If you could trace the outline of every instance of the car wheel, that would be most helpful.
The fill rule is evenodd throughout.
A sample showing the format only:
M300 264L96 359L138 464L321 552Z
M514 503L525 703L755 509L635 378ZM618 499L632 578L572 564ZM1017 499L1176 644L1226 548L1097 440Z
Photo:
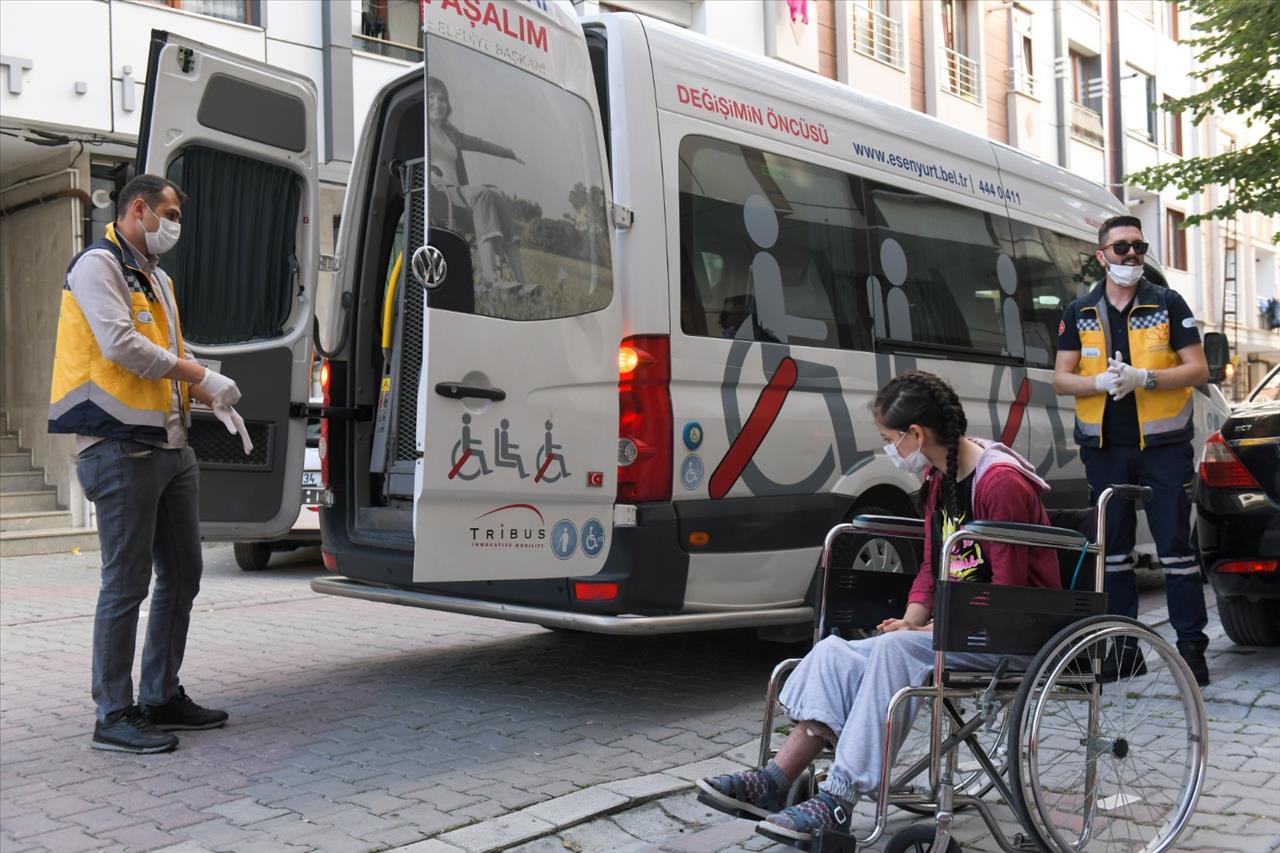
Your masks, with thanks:
M1280 645L1280 617L1277 613L1277 602L1267 599L1251 601L1244 597L1217 595L1217 603L1220 620L1228 637L1237 645L1274 646Z
M269 544L262 542L235 542L234 547L234 553L237 564L243 571L257 571L267 568L272 550Z

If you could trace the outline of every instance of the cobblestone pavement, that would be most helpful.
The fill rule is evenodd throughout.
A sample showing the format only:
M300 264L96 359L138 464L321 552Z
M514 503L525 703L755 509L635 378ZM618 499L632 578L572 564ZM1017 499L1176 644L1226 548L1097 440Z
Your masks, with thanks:
M278 556L264 573L240 573L227 546L208 546L204 585L196 604L183 681L196 701L229 709L232 723L223 730L182 733L178 752L138 757L90 750L89 647L97 582L98 552L5 559L0 572L0 852L94 850L361 851L400 848L417 853L516 849L533 853L758 850L770 846L744 821L732 821L697 804L689 790L693 779L747 762L765 682L773 663L797 649L760 643L747 631L641 639L614 639L314 595L307 582L322 571L316 550ZM1280 834L1280 651L1232 648L1211 617L1213 685L1206 694L1212 726L1209 782L1183 849L1271 850ZM995 849L974 819L958 824L967 849ZM1147 595L1146 619L1160 620L1159 596Z

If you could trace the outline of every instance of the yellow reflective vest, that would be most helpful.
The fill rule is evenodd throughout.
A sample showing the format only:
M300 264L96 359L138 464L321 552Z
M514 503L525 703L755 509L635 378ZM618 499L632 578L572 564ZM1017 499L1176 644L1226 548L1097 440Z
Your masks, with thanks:
M1127 316L1130 363L1140 369L1163 369L1177 366L1181 361L1170 343L1170 323L1166 290L1142 279ZM1118 349L1110 339L1111 326L1106 312L1116 310L1107 303L1104 282L1076 303L1075 317L1081 345L1081 357L1077 371L1080 375L1092 377L1108 369L1108 357ZM1145 447L1150 439L1187 429L1193 415L1192 388L1146 390L1139 388L1134 391L1139 425L1140 446ZM1076 438L1078 445L1102 446L1102 426L1106 407L1107 393L1076 397Z
M168 438L165 424L172 407L173 381L165 378L146 379L104 357L90 325L67 282L63 283L52 381L48 424L50 432L164 443ZM85 252L107 249L119 264L130 292L132 324L138 333L161 348L169 349L171 333L163 301L153 288L167 285L167 277L149 277L135 262L131 252L123 249L111 223L105 237L94 242L72 260L67 275ZM177 383L183 420L189 423L189 391L187 383ZM172 330L180 353L185 353L180 327Z

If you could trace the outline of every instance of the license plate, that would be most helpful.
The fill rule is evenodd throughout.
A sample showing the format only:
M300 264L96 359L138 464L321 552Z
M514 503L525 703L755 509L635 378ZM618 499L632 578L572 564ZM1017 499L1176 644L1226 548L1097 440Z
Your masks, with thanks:
M302 485L304 488L311 487L321 487L321 473L317 471L308 470L303 472Z

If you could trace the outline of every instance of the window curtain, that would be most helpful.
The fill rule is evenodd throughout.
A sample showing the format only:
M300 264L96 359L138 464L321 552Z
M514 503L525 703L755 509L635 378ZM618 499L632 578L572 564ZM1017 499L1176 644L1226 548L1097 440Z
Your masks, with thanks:
M286 169L230 153L191 145L173 162L168 175L189 195L183 207L183 233L175 252L165 257L163 265L173 278L185 338L193 343L219 344L280 337L293 308L298 266L296 255L297 221L301 198L301 179Z

